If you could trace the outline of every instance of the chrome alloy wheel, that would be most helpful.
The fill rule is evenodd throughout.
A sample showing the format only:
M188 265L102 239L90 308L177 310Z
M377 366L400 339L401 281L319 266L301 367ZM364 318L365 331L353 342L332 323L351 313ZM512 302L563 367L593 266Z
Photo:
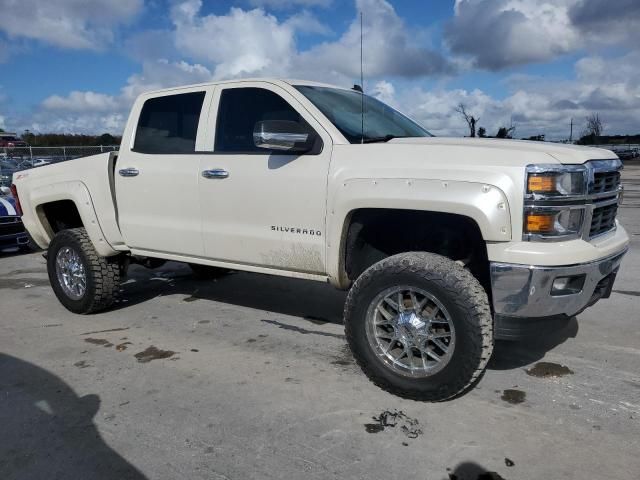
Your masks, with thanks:
M416 378L431 376L444 368L450 360L455 347L455 330L451 317L442 303L432 295L422 289L406 286L394 286L378 294L371 303L367 311L366 332L369 344L387 367L404 376Z
M86 291L87 279L84 265L78 253L72 248L67 246L60 249L56 256L56 274L58 281L64 292L71 300L79 300L85 295Z

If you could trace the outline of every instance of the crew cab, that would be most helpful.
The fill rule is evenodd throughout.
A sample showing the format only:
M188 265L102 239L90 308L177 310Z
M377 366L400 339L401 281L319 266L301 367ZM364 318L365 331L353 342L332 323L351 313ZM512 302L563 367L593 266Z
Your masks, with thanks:
M204 84L145 93L134 104L118 151L15 173L13 191L21 204L24 224L40 247L48 249L48 273L55 295L69 311L84 314L107 308L114 302L129 261L144 261L149 267L167 259L191 264L196 272L213 276L237 270L322 281L349 292L344 311L346 337L357 362L372 381L388 391L413 399L439 401L452 398L473 387L485 369L496 338L514 338L531 329L542 332L540 324L559 323L609 295L629 238L615 216L621 198L620 161L610 150L496 139L436 138L417 123L383 103L358 91L311 82L258 79Z

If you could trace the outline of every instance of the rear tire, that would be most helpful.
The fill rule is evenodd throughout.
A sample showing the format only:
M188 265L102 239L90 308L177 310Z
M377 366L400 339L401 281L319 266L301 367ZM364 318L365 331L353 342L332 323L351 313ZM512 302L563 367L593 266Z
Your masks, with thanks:
M493 323L486 292L474 276L457 263L443 256L422 252L410 252L389 257L371 266L357 279L348 295L344 313L346 337L357 363L372 382L388 392L410 399L435 402L451 399L471 389L480 379L490 358L493 347Z
M96 251L84 228L75 228L61 231L55 235L49 246L47 258L48 275L54 292L61 303L71 312L79 314L87 314L103 310L111 306L116 300L120 285L120 257L100 257Z

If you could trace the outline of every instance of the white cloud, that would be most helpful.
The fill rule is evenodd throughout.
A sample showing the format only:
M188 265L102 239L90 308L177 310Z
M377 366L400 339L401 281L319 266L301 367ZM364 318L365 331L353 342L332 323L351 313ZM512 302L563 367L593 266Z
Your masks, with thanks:
M117 108L117 101L113 96L87 91L83 92L77 91L72 91L67 97L63 97L56 95L51 96L45 99L41 104L45 109L52 110L75 112L91 111L98 112L110 111Z
M505 98L497 99L480 90L442 89L427 91L420 88L409 89L394 98L401 109L420 122L434 134L459 136L468 134L465 122L454 110L461 101L470 113L479 118L478 126L484 126L490 135L494 135L499 127L509 125L512 120L517 128L516 137L544 134L551 139L569 138L569 122L574 118L574 139L581 133L585 117L593 112L598 112L605 123L607 132L624 134L640 132L640 51L616 58L586 57L575 63L576 80L561 80L519 75L512 76L505 84L509 92Z
M454 9L455 15L447 27L445 34L449 46L454 53L470 55L474 57L478 67L495 70L514 65L543 61L571 51L579 45L580 37L572 26L567 9L576 0L557 0L552 2L545 0L456 0Z
M384 0L356 0L356 10L365 12L363 29L364 41L364 67L367 78L389 76L414 78L434 75L454 73L454 66L441 55L420 41L423 32L412 31L398 15L390 3ZM344 83L359 78L360 66L360 18L356 17L342 36L336 41L322 43L298 55L294 64L294 71L302 73L304 77L325 79Z
M37 40L59 47L74 49L95 49L100 48L113 40L113 27L128 22L142 10L143 0L111 0L107 2L99 0L60 0L52 1L30 0L4 0L0 8L0 31L4 31L11 38L20 37Z
M175 40L177 48L186 55L194 59L214 65L214 78L225 78L252 75L285 75L290 61L295 52L294 28L290 25L279 22L277 18L260 9L245 11L239 8L232 8L228 14L219 16L213 15L199 16L200 0L189 0L173 7L173 18L175 25Z
M636 0L620 0L614 4L608 0L455 0L454 16L445 27L445 39L453 53L471 56L476 67L492 70L498 70L512 66L551 60L559 56L584 49L596 50L606 45L620 45L634 48L640 40L640 31L636 28L640 21L640 2Z
M284 9L302 6L303 7L327 7L332 4L332 0L249 0L250 4L255 7L268 7L276 9Z

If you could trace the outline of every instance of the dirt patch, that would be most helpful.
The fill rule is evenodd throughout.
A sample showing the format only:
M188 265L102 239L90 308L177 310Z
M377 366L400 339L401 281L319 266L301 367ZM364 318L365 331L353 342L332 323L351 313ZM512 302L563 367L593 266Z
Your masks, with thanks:
M127 349L127 346L132 344L132 342L127 342L129 341L116 345L116 350L120 352L121 352Z
M150 346L145 350L134 355L139 363L147 363L153 360L160 359L164 359L172 357L176 352L168 350L161 350L154 346Z
M561 377L570 374L575 373L567 367L556 363L546 362L538 362L531 368L525 371L528 375L540 378L550 378Z
M105 339L91 338L92 337L84 339L85 342L90 343L96 345L100 345L108 348L113 346L113 343L112 343Z
M414 439L423 434L422 430L417 419L412 418L406 415L403 411L397 410L392 411L386 410L376 417L372 417L373 423L365 424L365 430L369 433L378 433L384 431L385 429L398 427L407 438Z
M526 398L526 392L520 390L514 389L507 389L503 391L501 399L506 402L512 404L519 404L524 402Z
M74 366L75 366L82 369L92 366L85 361L83 360L75 363L74 362Z

